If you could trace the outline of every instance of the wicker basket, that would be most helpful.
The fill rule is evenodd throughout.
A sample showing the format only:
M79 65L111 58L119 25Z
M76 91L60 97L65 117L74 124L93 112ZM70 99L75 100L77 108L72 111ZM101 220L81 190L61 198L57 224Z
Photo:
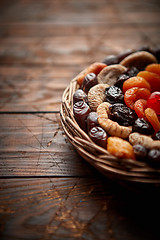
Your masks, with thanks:
M145 163L130 159L119 159L112 155L105 149L95 144L83 130L79 126L74 118L73 113L73 103L72 101L74 92L78 89L77 80L76 76L70 83L70 84L65 90L63 94L60 112L62 126L65 133L71 143L76 149L79 154L88 162L97 169L104 175L108 177L121 183L135 185L139 185L155 187L160 187L160 169L156 169L152 168Z

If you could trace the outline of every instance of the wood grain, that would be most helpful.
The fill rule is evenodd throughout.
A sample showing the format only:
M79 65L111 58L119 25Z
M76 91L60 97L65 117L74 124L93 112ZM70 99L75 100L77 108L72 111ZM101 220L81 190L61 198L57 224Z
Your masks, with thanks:
M101 178L52 178L37 178L33 179L29 178L25 179L20 179L10 179L0 180L0 223L1 221L0 235L2 240L19 239L31 239L41 239L45 240L52 239L72 239L86 240L84 239L104 240L108 239L125 240L131 239L144 240L149 239L158 240L160 236L158 225L159 223L156 218L160 215L159 198L154 199L150 196L134 195L122 188L112 184L108 180Z
M60 120L59 113L55 113L53 114L1 114L0 137L0 176L10 176L14 177L19 176L84 176L96 174L92 167L83 160L76 152L72 145L69 143L62 130Z

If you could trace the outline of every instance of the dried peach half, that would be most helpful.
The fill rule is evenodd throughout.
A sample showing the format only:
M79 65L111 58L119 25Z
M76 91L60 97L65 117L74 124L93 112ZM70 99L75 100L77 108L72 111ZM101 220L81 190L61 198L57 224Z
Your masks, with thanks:
M146 68L145 70L150 72L155 73L159 75L160 75L160 64L152 63L154 64L149 64Z
M151 108L147 108L145 111L145 115L147 119L151 124L155 131L156 132L158 132L160 129L160 123L157 116L156 112L152 109Z
M144 78L135 76L136 77L132 77L126 80L123 84L123 92L125 92L129 89L133 87L146 88L150 91L151 91L151 87L148 81L147 82Z
M151 94L151 92L146 88L144 88L134 87L129 89L125 92L124 97L125 104L129 107L129 108L134 109L134 105L137 100L139 99L143 99L147 100Z
M109 152L113 155L119 158L128 158L135 159L134 151L132 146L129 142L118 137L109 137L107 140L107 148L108 152Z
M136 75L143 78L147 81L148 81L151 87L152 92L156 91L160 91L160 75L157 74L152 72L146 71L141 71Z
M81 86L84 79L87 74L91 73L95 73L97 75L105 66L106 68L106 64L98 62L96 62L94 63L89 66L77 76L77 83Z
M139 118L145 118L145 113L144 115L145 110L147 107L147 100L143 99L141 99L137 100L134 104L134 109L136 113Z

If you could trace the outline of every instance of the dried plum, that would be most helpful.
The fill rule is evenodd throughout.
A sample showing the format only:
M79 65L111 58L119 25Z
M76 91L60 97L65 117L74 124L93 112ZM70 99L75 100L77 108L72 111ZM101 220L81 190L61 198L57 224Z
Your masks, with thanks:
M133 125L136 119L137 119L137 115L136 115L135 111L129 108L125 105L121 103L116 103L110 106L110 111L109 118L113 120L114 121L118 122L120 125L124 126L128 126Z
M134 154L135 154L137 160L141 161L145 161L145 159L147 155L148 151L147 152L147 148L146 148L140 144L137 144L133 145Z
M112 104L117 103L115 102L120 102L120 103L124 102L124 95L121 89L115 86L111 86L111 87L106 88L105 94L106 96L106 101L107 101Z
M159 169L160 165L160 150L156 149L153 149L149 151L147 159L149 165L151 165L153 167L158 167Z
M135 122L132 128L133 133L134 132L138 132L143 134L150 135L154 133L154 129L153 128L146 120L142 118L138 118Z

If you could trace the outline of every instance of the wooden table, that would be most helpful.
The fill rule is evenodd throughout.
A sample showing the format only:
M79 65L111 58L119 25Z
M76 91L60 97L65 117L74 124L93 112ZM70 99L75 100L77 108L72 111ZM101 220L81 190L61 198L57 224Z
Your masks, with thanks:
M61 126L59 112L62 93L72 78L84 68L95 61L101 61L107 55L117 53L127 48L137 48L143 45L158 46L160 37L160 5L158 0L129 1L123 0L66 0L40 0L36 1L16 0L1 0L0 5L0 149L0 240L6 240L39 239L37 240L61 239L72 240L76 239L83 240L150 240L160 239L159 223L160 209L159 198L149 194L144 195L127 189L102 176L79 156L65 136Z

